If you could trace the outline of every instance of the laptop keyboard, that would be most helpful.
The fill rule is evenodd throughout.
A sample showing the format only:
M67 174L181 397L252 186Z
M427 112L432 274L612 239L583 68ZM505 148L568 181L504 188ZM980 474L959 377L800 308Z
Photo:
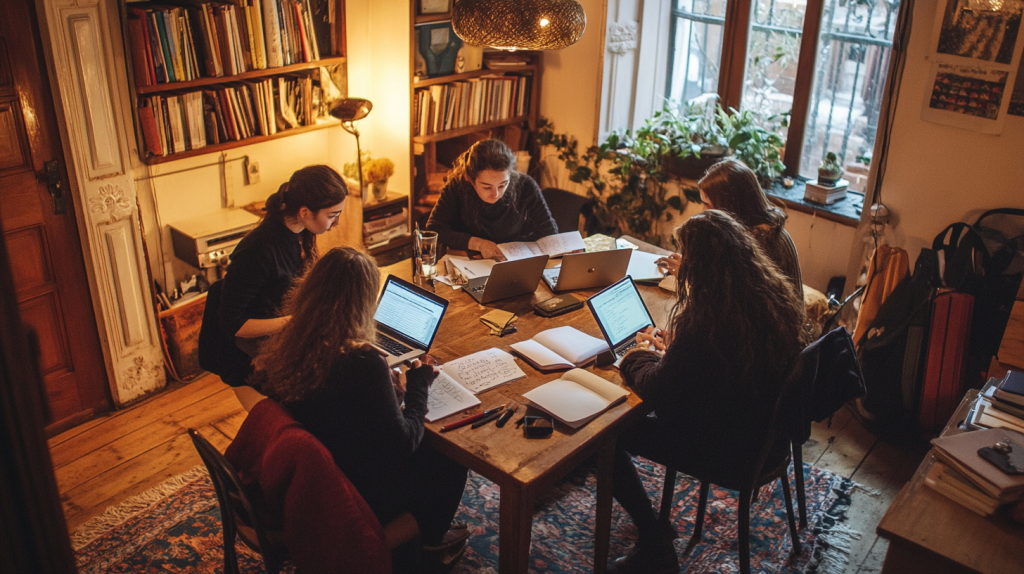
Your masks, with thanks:
M377 345L389 353L395 356L401 356L413 350L413 349L395 340L378 333L376 339Z
M635 338L629 342L618 347L615 351L615 355L620 358L626 354L630 350L637 346L637 342Z

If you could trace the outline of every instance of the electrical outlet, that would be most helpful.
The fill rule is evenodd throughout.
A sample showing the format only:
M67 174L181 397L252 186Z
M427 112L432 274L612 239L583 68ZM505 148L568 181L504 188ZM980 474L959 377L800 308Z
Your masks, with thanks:
M245 171L246 179L246 185L252 185L260 182L260 170L258 162L254 162L246 161Z

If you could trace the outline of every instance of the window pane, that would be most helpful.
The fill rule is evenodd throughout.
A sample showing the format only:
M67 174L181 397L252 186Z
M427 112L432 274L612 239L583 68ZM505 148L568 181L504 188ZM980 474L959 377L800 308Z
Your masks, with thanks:
M764 118L777 114L789 112L792 108L803 23L806 7L806 0L755 0L751 7L751 21L748 42L741 109L753 111ZM779 128L782 136L786 137L785 128Z
M676 0L673 7L671 28L672 56L669 70L667 98L679 102L688 100L705 93L717 93L721 57L723 24L725 20L726 0Z
M799 173L813 179L817 177L817 168L828 151L835 152L846 169L853 190L864 190L867 170L858 159L871 154L876 136L879 110L888 66L899 1L885 2L855 2L843 0L825 0L814 78Z

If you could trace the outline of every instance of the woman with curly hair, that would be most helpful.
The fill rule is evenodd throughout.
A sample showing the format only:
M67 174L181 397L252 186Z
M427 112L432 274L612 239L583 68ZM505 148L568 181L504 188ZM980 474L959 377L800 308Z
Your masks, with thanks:
M439 372L432 366L416 361L397 384L385 360L372 344L375 339L374 313L380 282L378 267L368 255L350 248L338 248L324 254L289 295L284 309L292 319L264 345L255 362L255 376L268 396L282 403L296 420L327 447L340 469L346 474L383 525L406 511L416 517L424 547L441 547L462 498L467 470L422 444L429 387ZM399 390L404 385L404 411Z
M485 258L505 260L496 244L514 241L534 241L542 237L557 233L557 226L536 182L528 175L515 172L516 156L502 141L491 139L477 142L459 157L446 180L440 196L429 217L426 229L438 232L438 240L448 248L463 251L478 251Z
M698 477L709 467L722 472L740 468L761 445L751 443L749 425L774 401L801 348L802 302L789 280L777 269L745 227L723 211L709 210L695 216L676 230L681 262L677 279L677 298L668 341L647 333L637 334L638 347L625 356L619 368L624 381L646 402L655 405L654 415L642 419L619 438L614 466L614 495L636 524L640 535L633 554L610 563L609 572L675 573L679 568L673 543L674 531L661 526L630 458L635 454L660 463L671 461L683 472Z

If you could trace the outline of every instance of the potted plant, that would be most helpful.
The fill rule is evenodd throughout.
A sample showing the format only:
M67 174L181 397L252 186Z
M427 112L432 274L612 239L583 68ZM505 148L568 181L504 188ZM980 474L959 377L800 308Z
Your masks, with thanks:
M845 172L839 163L835 152L827 152L824 160L818 168L818 184L825 186L835 186L842 177Z
M394 173L395 165L390 159L384 158L376 158L364 163L363 168L363 178L365 183L370 186L373 196L376 201L381 201L386 197L388 180Z

